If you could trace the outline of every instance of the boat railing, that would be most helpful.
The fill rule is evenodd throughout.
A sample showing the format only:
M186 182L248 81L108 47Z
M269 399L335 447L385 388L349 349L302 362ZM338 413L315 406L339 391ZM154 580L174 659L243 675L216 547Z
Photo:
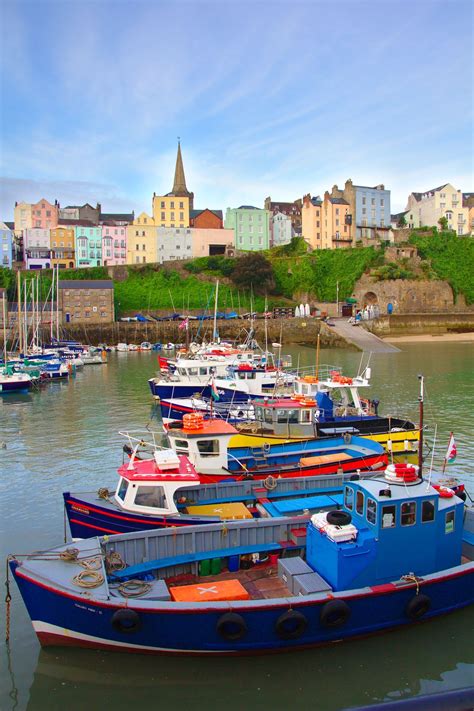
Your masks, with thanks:
M142 431L119 431L118 435L125 437L128 441L129 446L135 456L139 449L149 450L153 453L155 451L161 451L170 449L171 448L157 443L155 435L161 439L165 435L165 431L140 430ZM151 438L151 441L147 441L144 437Z

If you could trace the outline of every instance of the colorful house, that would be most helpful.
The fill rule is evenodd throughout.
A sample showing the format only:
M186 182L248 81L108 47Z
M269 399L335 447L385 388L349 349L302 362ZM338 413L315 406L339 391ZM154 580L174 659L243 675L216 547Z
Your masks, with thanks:
M53 267L57 265L62 269L75 268L75 233L73 227L59 226L50 230L51 264Z
M357 240L374 240L378 239L384 241L388 240L391 227L391 209L390 205L391 195L390 191L385 189L384 185L380 184L373 187L356 185L350 179L345 182L343 190L338 189L337 185L332 186L331 197L344 199L349 205L349 213L353 227L353 237Z
M352 217L349 202L339 197L332 197L327 190L322 203L321 214L321 245L323 249L334 249L351 247L353 242L352 233Z
M234 243L237 250L246 251L257 251L269 249L270 237L269 223L270 217L270 211L252 206L244 205L237 208L227 208L225 223L225 228L234 230Z
M173 187L171 192L163 196L159 196L154 193L152 203L153 218L156 227L161 228L167 227L172 228L188 228L190 224L190 213L193 209L194 194L187 189L180 145L178 141L178 148Z
M32 228L24 230L24 258L26 269L30 270L35 269L47 269L51 267L51 257L50 230L47 228Z
M87 267L100 266L103 264L102 257L102 226L92 226L88 221L77 221L74 227L75 235L75 243L76 267Z
M127 226L127 234L126 238L127 244L127 253L126 262L129 264L154 263L158 262L157 251L157 237L154 219L145 212L142 212L133 222L132 224Z
M302 200L298 199L293 202L275 202L271 200L271 197L266 197L264 203L264 208L270 211L274 216L280 213L290 217L294 235L301 235L302 231Z
M193 254L192 237L190 228L177 228L157 227L156 232L157 263L162 263L166 261L183 260L192 258Z
M281 212L278 212L271 215L270 222L270 246L280 246L290 243L293 235L293 230L292 221L290 216Z
M322 249L322 199L318 196L312 198L310 194L306 194L303 198L302 211L302 236L308 243L312 250Z
M4 223L0 221L0 267L11 268L13 263L13 231Z
M217 229L191 228L189 231L191 236L192 254L192 258L207 256L221 255L234 256L234 231L231 229Z
M441 186L434 188L423 193L412 192L408 198L407 211L413 211L417 214L420 227L426 226L429 227L435 226L439 228L439 218L446 217L448 229L455 231L458 235L469 234L469 208L463 205L463 193L448 183Z
M14 210L14 220L15 230L22 230L29 229L33 227L32 209L32 205L24 202L16 202Z
M58 223L58 218L59 204L56 200L54 204L50 203L44 198L36 203L31 205L33 227L49 229L56 227Z
M474 193L463 193L463 207L468 210L468 233L474 236Z
M102 257L104 266L113 265L121 265L127 263L127 226L119 225L114 222L106 222L101 225L102 233Z

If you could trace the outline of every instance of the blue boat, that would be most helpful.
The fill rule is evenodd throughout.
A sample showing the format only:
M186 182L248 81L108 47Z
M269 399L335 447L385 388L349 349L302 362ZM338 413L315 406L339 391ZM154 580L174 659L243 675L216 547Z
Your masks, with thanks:
M342 510L315 514L306 527L300 518L256 519L94 538L23 556L9 556L9 565L21 593L40 643L144 653L227 655L263 653L312 647L418 623L466 607L474 602L474 512L450 491L440 491L399 468L378 479L346 481Z

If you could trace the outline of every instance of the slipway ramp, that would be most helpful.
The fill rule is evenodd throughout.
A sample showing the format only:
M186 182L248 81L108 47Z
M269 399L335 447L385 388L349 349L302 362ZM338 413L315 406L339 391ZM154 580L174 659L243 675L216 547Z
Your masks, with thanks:
M362 325L354 326L349 323L346 318L329 319L334 325L329 328L338 334L342 338L352 344L360 350L364 352L379 353L393 353L400 352L400 349L388 343L366 330Z

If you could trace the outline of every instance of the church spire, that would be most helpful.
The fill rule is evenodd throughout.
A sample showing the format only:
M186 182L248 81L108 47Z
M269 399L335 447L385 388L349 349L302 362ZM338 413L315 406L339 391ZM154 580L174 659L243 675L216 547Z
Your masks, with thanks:
M187 189L182 158L181 151L180 142L178 138L178 147L175 171L173 188L171 193L176 196L181 196L185 197L190 195Z

